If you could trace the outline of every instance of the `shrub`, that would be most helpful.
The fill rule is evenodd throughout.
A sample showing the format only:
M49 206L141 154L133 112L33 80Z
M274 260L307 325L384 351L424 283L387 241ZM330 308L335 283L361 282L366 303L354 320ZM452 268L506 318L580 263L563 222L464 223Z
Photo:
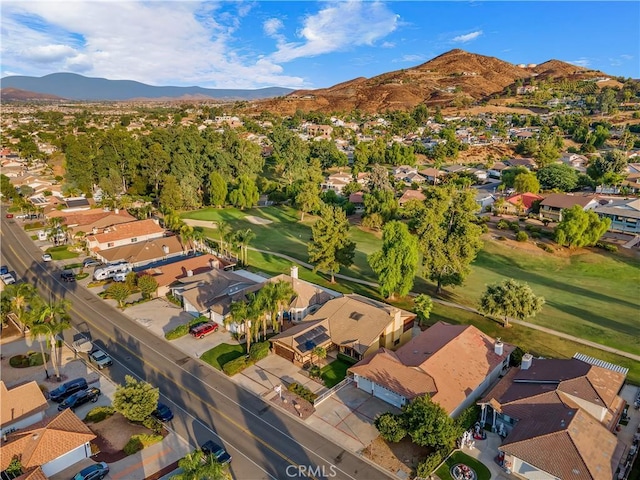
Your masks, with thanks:
M256 362L268 356L269 354L270 342L268 341L263 342L253 343L250 348L249 356L252 361Z
M245 355L225 363L222 367L223 371L229 376L232 376L240 372L252 364L252 363L247 362Z
M101 421L109 417L115 413L115 408L108 406L99 406L101 407L96 407L90 410L87 414L84 419L85 422L91 422L96 423Z
M598 248L599 248L603 249L609 252L613 252L614 253L618 251L618 247L615 245L607 243L602 242L598 242L594 245Z
M124 447L123 450L127 455L131 455L136 453L141 450L149 446L159 442L163 439L162 435L152 434L153 435L141 434L136 434L138 435L133 435Z
M467 430L474 426L480 417L480 407L477 405L472 405L464 410L455 420L455 423L459 426L464 430Z
M401 415L397 415L390 412L386 412L378 416L375 420L374 424L383 439L388 442L396 443L402 440L407 434L406 428Z
M553 253L554 251L554 249L548 245L540 242L536 244L538 247L549 253Z
M176 339L188 334L190 327L199 323L204 322L210 321L206 316L200 316L190 321L186 324L179 325L179 326L165 333L165 339L170 340Z
M520 228L520 227L517 221L516 221L509 223L509 229L514 232L519 232Z
M516 241L521 242L525 242L527 241L529 237L527 233L523 231L519 231L516 235Z
M321 373L321 369L318 365L314 365L309 368L309 375L311 378L315 378L320 377Z
M480 227L483 234L488 232L489 230L489 228L487 224L486 223L482 223Z
M287 387L289 391L293 392L302 398L312 403L314 402L317 397L317 395L310 390L299 383L293 382Z
M541 233L539 232L533 231L532 233L531 231L530 237L534 239L538 239L541 238Z
M444 452L441 450L436 450L425 458L426 459L418 464L416 472L418 477L423 478L428 478L431 474L440 464L444 460L445 456Z
M500 220L497 225L496 228L500 230L504 230L509 228L510 224L505 220Z
M532 233L535 232L541 232L541 227L534 225L526 225L524 229Z
M507 239L507 237L503 236L499 236L498 235L497 240L502 241L506 241Z
M142 424L144 426L155 433L156 434L161 434L163 429L163 425L160 421L153 417L149 417L143 421Z
M516 347L512 352L510 356L510 363L509 361L510 366L515 367L519 367L521 363L522 359L522 357L525 353L523 349L519 347Z
M182 303L180 299L175 297L171 293L167 293L166 298L169 302L181 307L182 305Z

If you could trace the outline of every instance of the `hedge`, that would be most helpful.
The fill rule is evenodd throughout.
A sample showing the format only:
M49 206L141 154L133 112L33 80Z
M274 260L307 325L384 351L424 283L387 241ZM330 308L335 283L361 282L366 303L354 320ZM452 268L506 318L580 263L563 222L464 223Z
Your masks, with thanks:
M211 320L204 316L200 316L186 323L181 325L165 333L165 339L170 340L176 339L186 335L189 333L189 328L192 326L202 322L207 322ZM145 299L144 302L149 301L149 299Z
M256 362L268 356L269 354L270 342L268 341L263 342L253 343L250 348L249 356L252 361Z
M314 393L310 390L299 383L293 382L286 388L290 391L294 393L313 404L318 395Z
M436 450L436 451L427 456L423 461L418 464L416 471L417 476L421 478L428 478L433 472L442 462L446 456L444 452L440 450Z
M132 436L124 447L123 450L127 455L131 455L136 453L141 450L149 446L159 442L163 439L162 435L150 434L138 434Z
M225 363L222 367L223 371L229 376L232 376L240 372L254 363L252 361L248 361L244 355L240 357Z
M83 421L96 423L101 421L109 417L115 413L115 409L110 406L100 406L92 409L88 412Z

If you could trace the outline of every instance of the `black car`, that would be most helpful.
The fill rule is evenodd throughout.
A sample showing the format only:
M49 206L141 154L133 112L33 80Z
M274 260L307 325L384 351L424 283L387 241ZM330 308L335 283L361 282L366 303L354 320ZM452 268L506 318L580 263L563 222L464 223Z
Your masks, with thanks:
M67 271L63 271L61 274L61 279L65 282L74 282L76 279L75 273Z
M71 395L79 391L84 390L88 388L87 382L85 378L78 378L73 380L72 380L65 383L59 387L53 390L49 394L49 398L55 402L59 403Z
M160 402L158 402L156 410L152 411L152 416L153 416L160 421L165 422L170 421L174 416L170 408L166 405Z
M100 388L92 387L85 390L76 393L66 398L63 402L58 405L58 410L61 411L67 408L74 410L78 407L86 403L91 402L96 402L101 394Z
M214 455L218 462L222 464L227 464L231 462L232 458L230 454L221 446L210 440L205 442L201 447L202 452L206 455Z
M73 476L71 480L100 480L104 478L109 472L109 466L104 462L100 462L85 468Z

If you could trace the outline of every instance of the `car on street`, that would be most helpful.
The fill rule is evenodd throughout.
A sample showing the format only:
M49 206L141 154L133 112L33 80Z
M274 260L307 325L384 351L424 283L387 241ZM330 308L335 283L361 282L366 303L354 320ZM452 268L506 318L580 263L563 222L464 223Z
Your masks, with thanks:
M71 395L58 405L58 411L62 411L68 408L70 408L72 411L84 404L90 402L97 403L98 398L101 394L101 390L95 387L90 387L89 389L83 390Z
M0 277L5 285L9 285L15 283L16 283L16 279L12 273L2 273L4 274L0 274Z
M49 394L49 398L53 401L59 403L71 395L81 390L85 390L89 387L85 378L76 378L65 383L59 387L53 390Z
M218 462L222 464L227 464L231 462L232 458L230 454L221 446L214 442L210 440L206 442L201 446L202 452L206 455L214 455Z
M104 462L100 462L87 467L82 470L72 477L72 480L102 480L109 472L109 466Z
M85 268L94 266L98 266L102 264L101 262L93 258L87 258L83 261L83 265Z
M42 255L42 260L45 262L49 262L53 260L51 254L46 253Z
M89 360L97 365L100 370L104 368L112 365L112 358L103 351L99 349L94 349L89 355Z
M61 279L65 282L75 282L76 278L75 274L73 272L67 271L63 271L61 274Z
M213 333L217 331L219 327L217 323L213 322L207 322L197 327L190 332L193 337L203 339L207 334Z
M152 416L158 420L164 422L170 421L174 417L173 413L170 408L166 405L158 401L157 408L152 412Z
M14 214L10 213L7 213L6 216L6 218L10 219L14 218Z

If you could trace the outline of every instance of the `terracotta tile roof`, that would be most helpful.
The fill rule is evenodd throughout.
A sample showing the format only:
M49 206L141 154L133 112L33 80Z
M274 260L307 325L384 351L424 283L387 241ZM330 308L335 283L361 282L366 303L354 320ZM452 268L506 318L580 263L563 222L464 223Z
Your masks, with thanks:
M104 243L146 235L155 234L164 234L164 229L157 224L154 220L150 219L136 221L120 224L112 227L109 232L102 233L88 236L87 239L100 243Z
M47 477L39 466L34 468L27 472L21 475L13 480L49 480L49 477Z
M583 207L587 206L592 201L597 199L597 197L592 195L571 195L560 193L555 193L549 195L543 199L540 205L560 209L570 208L575 205L579 205Z
M48 405L47 401L36 382L32 381L25 384L8 389L3 381L0 381L0 397L2 400L0 403L0 426L5 426L16 421L47 409Z
M96 436L69 408L52 418L48 418L29 427L17 431L7 436L7 441L0 444L0 471L5 470L16 455L20 456L23 467L28 468L43 465L94 439Z
M187 272L191 271L196 275L207 272L213 269L212 264L220 266L214 268L223 268L227 265L224 261L213 255L206 254L192 257L158 267L145 270L139 275L147 274L153 276L157 281L159 286L167 286L179 279L187 277Z
M354 204L359 204L363 203L363 197L364 193L361 191L350 194L349 198L349 202L353 203Z
M453 412L486 378L489 374L505 360L515 347L507 344L503 344L503 355L497 355L494 351L494 340L473 326L451 325L444 322L438 322L397 350L393 356L394 362L389 361L388 355L379 361L374 359L360 362L349 370L364 377L368 378L393 391L397 388L402 388L403 395L409 399L426 392L449 413Z
M192 244L183 245L179 237L174 235L146 241L134 243L108 249L100 250L96 252L108 262L123 261L135 264L141 262L150 262L154 260L159 260L168 255L173 255L193 248ZM165 246L167 250L165 253Z
M532 208L534 202L545 198L537 194L527 193L519 194L510 197L506 200L512 204L518 206L521 200L523 206L528 210Z
M615 436L590 415L578 408L567 408L561 405L552 406L543 407L546 414L520 421L512 433L505 440L500 449L506 453L514 456L545 472L562 479L591 480L612 480L622 456L624 448ZM528 434L525 438L511 438L517 429Z
M290 275L282 274L266 280L267 282L276 283L280 281L284 281L290 283L295 293L295 295L290 302L289 307L294 308L306 308L315 305L321 305L335 297L318 286L300 279L291 277Z
M410 200L415 199L421 201L427 198L426 197L422 192L421 192L417 190L406 190L403 194L399 199L398 201L401 205L405 203Z

